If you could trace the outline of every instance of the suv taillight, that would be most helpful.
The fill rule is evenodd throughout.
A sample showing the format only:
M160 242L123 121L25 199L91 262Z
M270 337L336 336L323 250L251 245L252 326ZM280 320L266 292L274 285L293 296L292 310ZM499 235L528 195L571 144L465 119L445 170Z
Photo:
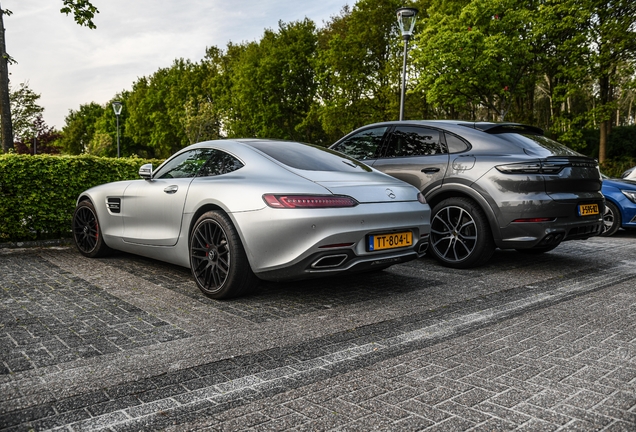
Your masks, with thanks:
M507 174L557 174L565 167L570 164L567 162L545 162L538 161L534 162L529 162L500 165L496 166L496 169L501 172Z

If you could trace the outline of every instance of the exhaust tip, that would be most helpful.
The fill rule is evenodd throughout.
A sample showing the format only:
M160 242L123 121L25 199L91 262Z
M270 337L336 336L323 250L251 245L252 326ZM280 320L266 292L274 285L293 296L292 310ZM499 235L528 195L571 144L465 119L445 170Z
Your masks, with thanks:
M418 253L425 253L427 251L428 247L428 242L423 242L425 243L420 243L419 247L418 248Z
M348 256L347 254L339 254L335 255L330 255L324 256L315 261L311 266L312 268L317 269L333 268L341 265L347 260Z

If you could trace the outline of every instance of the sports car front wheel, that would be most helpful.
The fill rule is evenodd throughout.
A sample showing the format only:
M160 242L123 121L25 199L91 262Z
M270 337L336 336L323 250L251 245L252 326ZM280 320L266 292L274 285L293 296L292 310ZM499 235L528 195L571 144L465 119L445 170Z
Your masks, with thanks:
M488 261L494 252L495 246L487 219L484 213L474 201L461 197L453 197L445 200L434 206L431 219L430 250L437 260L445 266L453 268L468 268L478 266Z
M80 253L90 258L101 257L109 254L113 251L106 245L104 241L95 209L93 205L90 201L86 200L79 203L74 212L72 222L72 231L75 244Z
M237 232L231 221L224 213L217 211L211 211L202 215L195 224L190 237L190 264L193 276L198 286L203 293L210 298L219 299L234 297L247 293L257 285L258 280L251 270L246 254Z

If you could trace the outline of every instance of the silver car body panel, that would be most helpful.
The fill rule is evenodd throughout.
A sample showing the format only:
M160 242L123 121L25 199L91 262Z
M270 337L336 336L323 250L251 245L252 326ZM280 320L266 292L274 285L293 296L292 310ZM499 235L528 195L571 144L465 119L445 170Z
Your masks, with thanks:
M241 161L245 166L235 171L217 176L124 181L97 186L82 193L78 200L90 199L95 206L104 240L110 248L189 267L189 233L195 221L202 212L217 209L227 213L237 230L254 273L262 278L275 280L299 278L315 273L334 273L346 271L362 262L386 266L393 259L403 261L423 256L430 231L430 207L418 201L418 190L412 186L376 170L353 172L331 172L300 170L283 165L254 148L239 141L221 140L196 144L181 151L197 148L214 148L229 153ZM284 194L349 195L360 203L355 207L306 209L270 208L263 199L263 194ZM378 234L408 231L413 233L413 247L384 251L368 252L365 246L368 234ZM353 258L341 266L313 269L299 266L303 260L326 253L347 253ZM107 206L109 200L118 200L119 206L113 211Z

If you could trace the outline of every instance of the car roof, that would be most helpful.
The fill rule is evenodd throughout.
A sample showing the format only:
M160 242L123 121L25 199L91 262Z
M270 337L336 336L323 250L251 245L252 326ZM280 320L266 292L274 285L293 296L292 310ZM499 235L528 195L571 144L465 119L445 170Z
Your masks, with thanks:
M443 127L454 126L458 126L470 128L491 134L502 133L519 133L540 135L544 135L544 131L540 128L534 126L510 122L475 122L459 120L396 120L392 121L380 122L363 126L366 127L388 126L401 125L415 125L436 127L445 126Z

